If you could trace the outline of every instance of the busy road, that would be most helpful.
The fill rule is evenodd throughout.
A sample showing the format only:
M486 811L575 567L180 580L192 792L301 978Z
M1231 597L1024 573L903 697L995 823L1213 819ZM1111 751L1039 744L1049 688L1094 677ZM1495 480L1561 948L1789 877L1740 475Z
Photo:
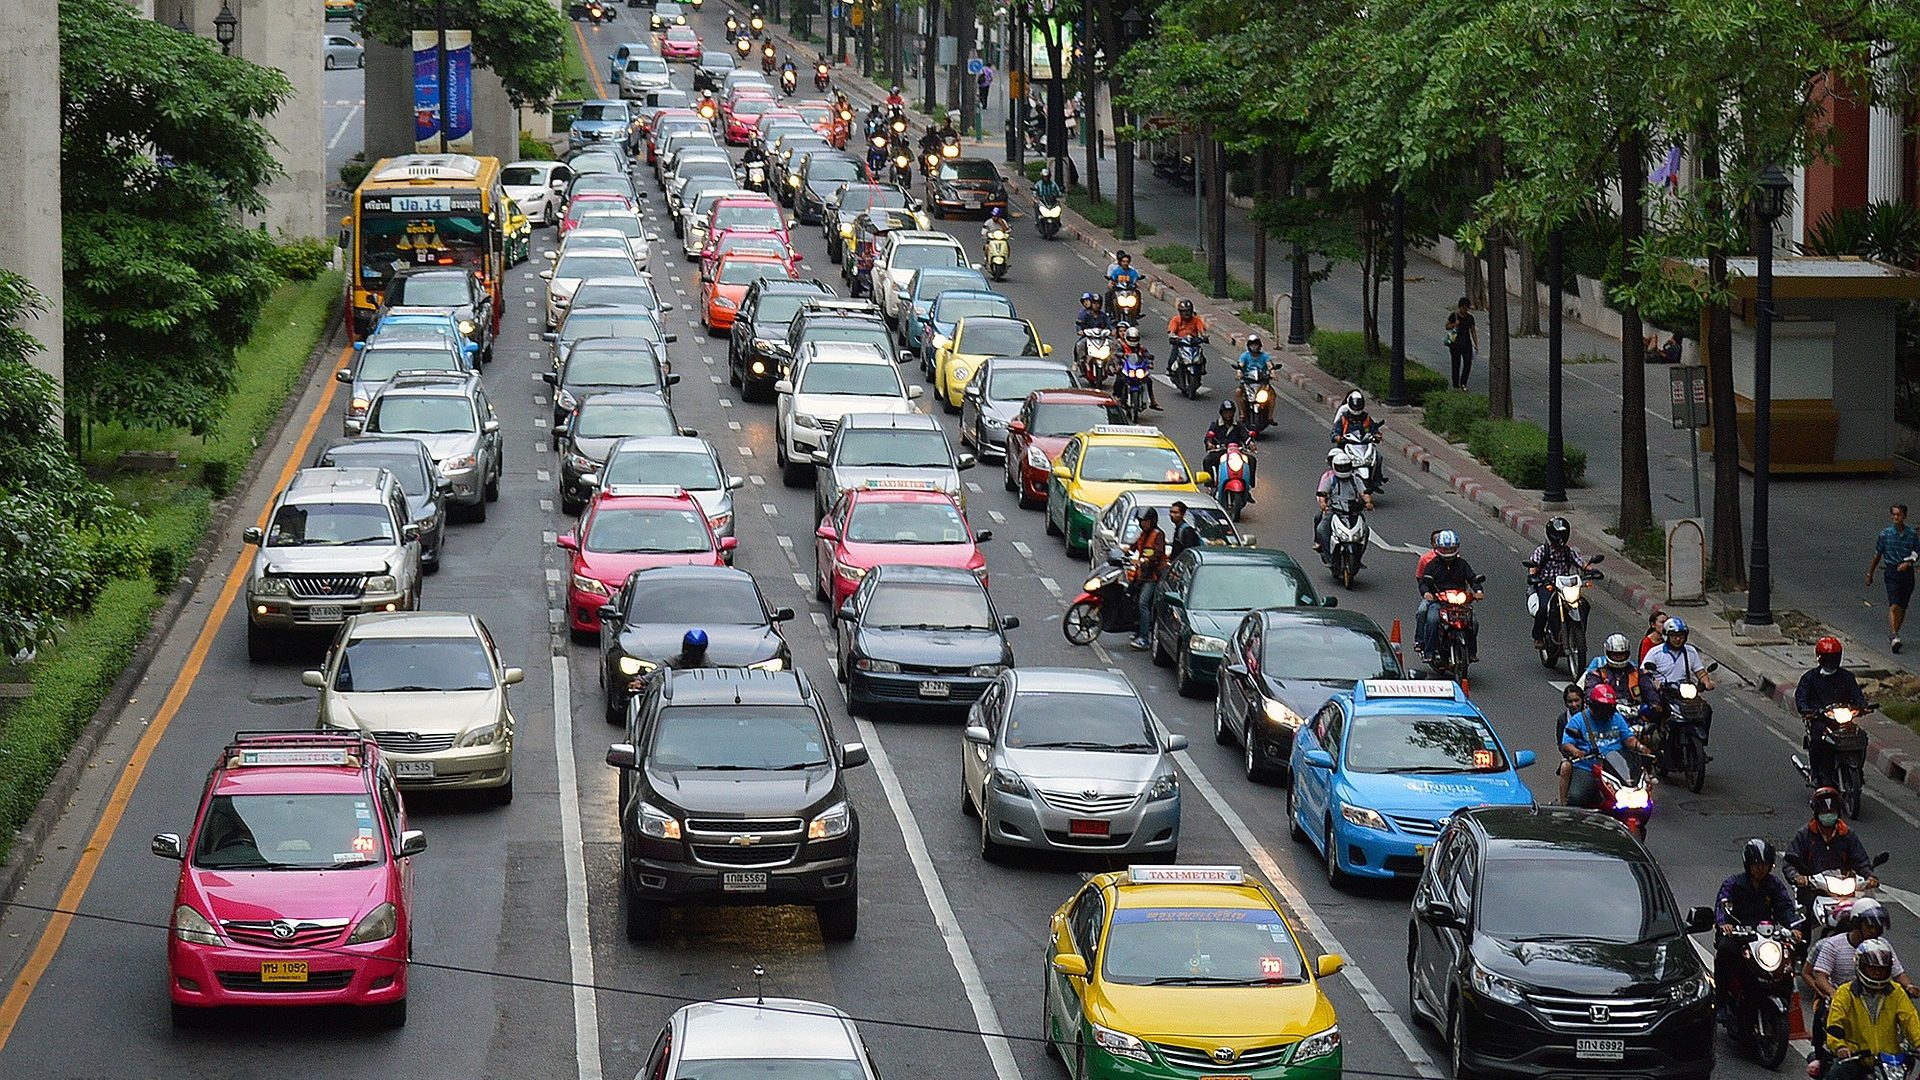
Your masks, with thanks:
M744 402L726 380L727 342L702 328L698 272L681 258L659 189L643 161L636 169L658 290L669 300L675 417L719 448L726 471L747 480L735 497L736 566L753 573L769 602L800 613L783 627L797 666L827 693L839 738L867 746L873 764L847 773L860 818L860 935L849 943L825 943L809 908L719 908L676 911L662 941L630 944L615 917L621 837L594 647L571 642L564 618L569 555L554 542L574 527L558 504L541 269L556 230L536 229L531 259L512 271L494 361L483 373L504 437L504 476L487 520L450 526L441 570L424 581L424 607L477 614L525 681L512 689L518 796L505 808L423 792L407 805L431 845L417 861L412 1013L404 1030L373 1032L338 1016L253 1012L176 1032L167 1019L162 940L177 867L147 853L151 835L188 827L210 762L235 729L311 727L316 695L300 684L316 653L250 663L229 573L243 574L237 526L139 698L106 745L14 908L0 920L0 967L12 988L0 1013L0 1077L317 1075L629 1077L639 1072L666 1017L684 1002L754 992L832 1002L856 1018L881 1074L1040 1080L1061 1074L1038 1040L1049 917L1088 873L1118 868L1125 860L1021 857L990 864L979 856L980 825L960 810L961 721L878 709L855 719L838 696L830 613L814 596L815 493L781 482L770 405ZM1089 564L1065 553L1039 511L1020 508L993 459L962 473L968 522L995 535L985 546L993 603L1020 624L1009 632L1017 666L1082 666L1125 674L1171 733L1183 735L1180 862L1239 865L1271 884L1313 952L1342 953L1349 966L1324 984L1338 1012L1346 1072L1356 1076L1444 1076L1445 1047L1408 1015L1405 884L1331 886L1315 849L1288 839L1285 789L1244 779L1238 749L1213 743L1212 696L1182 698L1171 674L1112 634L1090 648L1069 645L1059 628ZM1522 542L1449 492L1388 460L1389 483L1370 517L1376 543L1352 589L1334 585L1312 552L1313 489L1325 466L1329 412L1282 394L1275 424L1261 439L1258 484L1240 530L1296 556L1320 591L1383 626L1412 625L1414 563L1435 528L1459 531L1463 555L1487 580L1471 694L1508 747L1540 756L1522 775L1540 803L1554 799L1553 734L1562 683L1529 649ZM1683 905L1708 904L1750 835L1782 845L1806 819L1806 789L1787 761L1800 733L1730 675L1716 689L1711 771L1701 794L1659 785L1647 841ZM995 286L1065 359L1078 294L1101 287L1105 262L1069 241L1040 241L1024 216L1015 221L1011 276ZM1870 849L1895 853L1882 875L1895 901L1894 942L1912 952L1920 901L1920 810L1907 791L1873 776L1859 831ZM295 421L239 516L250 525L289 460L303 464L340 430L346 401L326 374L300 400ZM1215 331L1204 393L1190 402L1162 382L1154 423L1195 463L1239 348ZM613 45L645 35L638 8L606 26L574 25L589 69L603 86ZM175 675L180 703L133 784L117 783ZM795 228L806 277L843 287L816 226ZM1595 590L1594 634L1645 629ZM1719 1075L1744 1078L1764 1073L1721 1041ZM979 257L977 220L934 221ZM956 418L936 406L930 387L919 403L960 444ZM718 40L724 12L710 3L690 21ZM1157 332L1173 311L1149 301L1143 325ZM198 653L190 640L206 617L215 620Z

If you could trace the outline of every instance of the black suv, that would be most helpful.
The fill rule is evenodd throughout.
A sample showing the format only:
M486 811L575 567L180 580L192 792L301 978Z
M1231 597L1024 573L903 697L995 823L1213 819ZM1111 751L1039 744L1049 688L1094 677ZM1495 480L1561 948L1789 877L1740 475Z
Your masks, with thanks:
M844 942L856 936L858 823L841 772L869 761L862 743L838 743L818 694L802 673L713 668L674 671L653 681L630 718L626 741L609 747L607 763L620 770L622 847L621 918L630 941L657 939L673 905L810 904L816 909L824 939Z
M1714 1067L1714 998L1707 972L1687 935L1712 927L1711 910L1700 906L1682 913L1653 857L1620 824L1603 815L1562 807L1490 807L1460 811L1437 839L1412 901L1408 949L1410 1000L1414 1015L1440 1028L1450 1048L1454 1076L1628 1075L1666 1080L1705 1078Z
M888 321L875 303L864 300L823 299L806 301L789 324L787 339L787 356L782 358L783 368L791 365L791 357L799 355L801 348L809 342L850 342L870 345L903 362ZM784 369L779 376L785 379L792 373Z
M831 289L817 281L760 279L749 286L730 330L728 350L728 378L730 384L741 388L743 400L770 400L774 397L773 386L782 376L781 369L790 359L787 343L788 330L797 313L809 298L832 298Z
M836 196L839 189L848 184L862 180L866 174L864 162L854 154L829 150L818 150L808 153L797 174L799 182L793 193L794 205L799 222L803 225L822 223L828 201Z

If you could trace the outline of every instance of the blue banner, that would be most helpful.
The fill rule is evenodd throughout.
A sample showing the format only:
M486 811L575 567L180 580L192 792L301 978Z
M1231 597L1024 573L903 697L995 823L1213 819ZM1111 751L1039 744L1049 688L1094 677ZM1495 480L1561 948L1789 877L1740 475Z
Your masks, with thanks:
M470 152L473 148L472 89L472 51L470 30L448 30L445 34L447 45L447 149L454 152ZM416 30L413 35L416 151L428 153L439 152L441 131L438 38L437 32Z

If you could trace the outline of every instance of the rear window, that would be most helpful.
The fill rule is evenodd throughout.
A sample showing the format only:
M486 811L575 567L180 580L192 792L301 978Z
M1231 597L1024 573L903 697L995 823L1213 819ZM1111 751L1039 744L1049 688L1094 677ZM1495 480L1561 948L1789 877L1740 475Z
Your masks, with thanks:
M784 263L755 260L730 260L722 262L718 276L719 283L738 285L768 278L785 280L790 277Z
M605 438L652 435L670 435L678 433L671 410L663 405L648 403L627 403L607 404L590 398L579 410L573 433L578 438Z
M629 117L628 107L623 103L586 103L581 105L576 114L576 119L600 121L627 121Z

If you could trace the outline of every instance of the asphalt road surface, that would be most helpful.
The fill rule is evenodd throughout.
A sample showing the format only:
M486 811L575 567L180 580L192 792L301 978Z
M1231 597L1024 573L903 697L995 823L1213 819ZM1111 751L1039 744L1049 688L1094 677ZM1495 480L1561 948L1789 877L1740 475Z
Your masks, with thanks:
M444 570L426 582L427 605L478 613L528 679L513 692L519 798L504 810L421 796L408 802L431 847L417 862L416 961L408 1026L378 1033L337 1014L251 1013L177 1033L167 1019L163 936L178 867L147 852L152 833L186 830L211 759L234 729L312 725L316 698L298 680L307 659L250 665L228 573L244 555L236 533L266 504L287 461L338 433L343 402L325 374L313 384L189 611L162 650L148 682L99 753L36 870L0 923L0 1077L530 1076L633 1077L669 1013L688 1000L752 992L761 965L765 992L831 1001L855 1015L884 1075L1037 1080L1061 1075L1038 1044L1046 920L1086 873L1110 868L1102 859L985 865L956 795L961 735L954 721L886 717L856 722L835 707L841 738L865 740L875 761L848 778L863 821L861 934L852 944L825 946L809 909L681 912L660 944L631 946L614 922L618 828L592 649L568 644L560 616L565 563L551 538L571 525L556 509L556 458L547 445L539 254L555 241L542 229L532 261L511 273L509 314L487 380L507 434L504 491L489 520L450 531ZM996 603L1023 623L1012 635L1018 664L1107 666L1129 675L1171 730L1186 734L1182 861L1244 864L1276 886L1313 950L1346 954L1350 967L1326 984L1338 1010L1350 1076L1442 1076L1443 1048L1405 1013L1406 886L1331 890L1318 857L1287 839L1281 788L1247 783L1235 752L1210 740L1210 701L1179 698L1170 675L1131 650L1068 646L1058 621L1086 569L1002 490L997 462L965 474L973 523L996 532L987 550ZM750 480L737 497L738 565L756 574L771 601L803 612L787 629L798 662L821 688L834 688L823 606L813 601L811 491L784 488L774 467L770 405L742 405L724 382L725 344L700 330L691 265L679 260L657 190L646 211L659 236L654 275L676 301L675 409ZM1388 625L1413 613L1412 552L1436 526L1460 530L1466 557L1489 578L1473 692L1509 744L1550 759L1557 684L1529 652L1519 542L1457 498L1388 462L1394 477L1371 520L1382 547L1342 603ZM1786 761L1799 733L1730 678L1717 693L1713 770L1702 795L1659 787L1649 842L1683 904L1708 903L1749 835L1783 842L1804 821L1804 788ZM1244 529L1320 571L1310 549L1311 500L1330 417L1283 396ZM1020 220L1006 293L1065 355L1077 294L1098 284L1102 268L1069 242L1044 242ZM1915 957L1920 815L1911 794L1874 777L1862 831L1871 850L1890 850L1895 942ZM1162 386L1160 423L1193 460L1227 373L1216 339L1207 395L1191 403ZM816 227L798 230L809 274L838 283ZM592 31L588 68L641 27L623 20ZM1596 592L1595 631L1640 629L1609 597ZM1721 1039L1722 1076L1760 1075ZM1553 797L1552 773L1542 764L1525 774L1542 800ZM724 12L710 4L695 23L717 37ZM944 224L977 251L976 223Z

